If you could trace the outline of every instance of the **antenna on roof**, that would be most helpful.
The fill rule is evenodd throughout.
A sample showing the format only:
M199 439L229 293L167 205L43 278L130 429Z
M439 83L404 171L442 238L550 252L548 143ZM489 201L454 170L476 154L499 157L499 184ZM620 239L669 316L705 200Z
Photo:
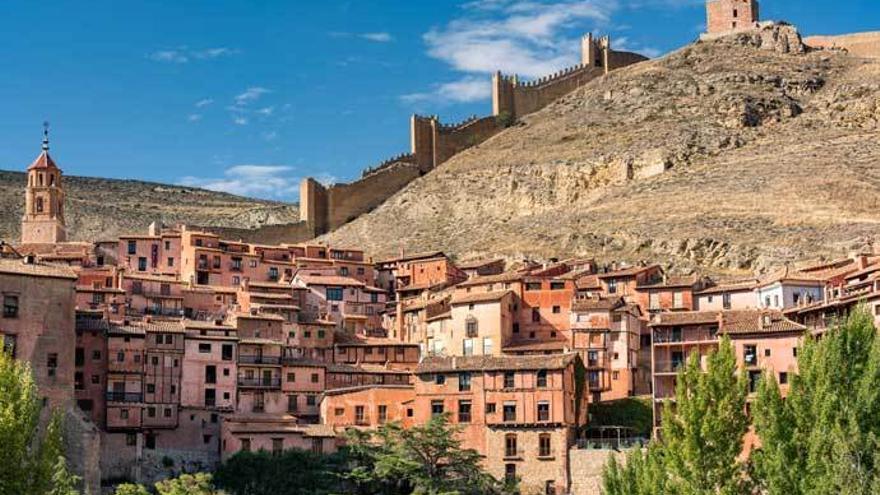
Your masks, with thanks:
M44 120L43 125L43 130L42 151L49 151L49 136L48 138L49 130L49 122Z

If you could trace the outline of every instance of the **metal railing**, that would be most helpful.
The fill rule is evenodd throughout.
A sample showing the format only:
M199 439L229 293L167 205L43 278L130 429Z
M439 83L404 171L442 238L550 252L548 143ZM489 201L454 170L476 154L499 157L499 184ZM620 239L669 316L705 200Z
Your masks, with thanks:
M251 378L245 377L238 377L238 385L244 387L267 388L275 388L280 387L281 383L280 377L266 378L255 377Z
M281 364L281 358L278 356L269 356L247 355L239 355L238 363L245 364L261 364L276 365Z
M654 372L668 373L675 372L679 372L684 366L686 362L683 358L682 360L654 360Z
M645 447L648 443L648 439L643 437L623 437L619 438L587 439L582 438L577 440L577 448L583 450L622 450L640 447Z
M106 392L106 400L114 402L143 402L143 393L121 392Z

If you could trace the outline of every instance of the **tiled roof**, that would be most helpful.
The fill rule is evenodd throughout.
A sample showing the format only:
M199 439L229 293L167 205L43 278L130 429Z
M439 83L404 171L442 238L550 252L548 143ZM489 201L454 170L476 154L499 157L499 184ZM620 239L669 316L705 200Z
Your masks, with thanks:
M482 285L497 283L514 282L521 281L527 273L520 271L513 272L507 272L493 275L477 276L470 279L466 280L459 284L459 286L465 287L469 286Z
M504 291L481 292L469 293L454 295L450 303L452 305L494 302L499 301L507 295L513 292L509 290L502 290Z
M608 310L612 310L625 305L625 302L622 297L592 297L588 298L575 298L572 302L572 311L587 311Z
M105 331L109 329L110 325L108 321L103 319L93 318L77 318L75 322L75 326L76 330L93 331Z
M597 289L601 288L601 284L599 283L599 279L597 275L593 274L594 275L586 275L579 278L575 280L575 285L577 289Z
M564 369L578 357L577 353L528 356L467 356L445 357L425 357L416 370L416 374L458 371L514 371L552 369Z
M442 320L447 319L451 319L451 312L447 311L433 316L426 319L426 322L430 322Z
M418 260L430 258L446 257L442 251L431 251L429 252L424 252L401 256L378 261L377 264L384 264L401 262Z
M0 258L0 273L37 277L58 278L75 280L78 278L75 272L68 267L37 262L33 263L25 263L23 259L18 259Z
M784 317L781 311L775 310L734 310L722 312L722 319L721 332L729 334L754 334L788 332L802 332L805 327Z
M182 321L183 326L187 329L223 330L236 330L235 326L222 323L219 326L215 321L211 321L191 320L187 319Z
M726 292L747 291L751 291L757 286L757 279L747 279L749 280L733 281L724 281L695 293L699 295L708 294L714 294Z
M305 437L318 438L331 438L336 436L332 427L319 424L301 424L296 417L287 415L274 415L268 414L264 415L251 414L225 417L225 421L230 424L229 429L232 433L271 434L300 434Z
M58 168L53 159L49 155L47 150L43 150L40 154L35 160L26 170L45 169L58 169Z
M719 315L719 311L684 311L680 312L658 313L650 323L651 326L669 326L690 325L718 323Z
M503 347L503 352L518 352L541 351L556 351L561 352L568 351L570 347L569 341L563 340L557 340L555 341L522 342L511 343Z
M667 276L664 280L663 278L650 282L638 285L638 289L645 289L673 287L692 287L698 282L699 277L695 275L688 275L686 276Z
M344 286L365 287L364 283L352 278L335 275L308 274L300 272L295 277L307 285L336 286ZM303 270L306 272L309 270Z
M328 396L339 395L371 389L393 389L412 390L414 385L404 384L372 384L370 385L363 385L330 389L326 390L323 395Z
M175 276L169 275L165 276L156 274L138 273L124 273L123 276L126 279L150 281L173 284L181 284L184 283Z
M658 267L660 265L654 264L644 266L638 265L630 267L620 269L598 274L599 279L600 278L625 277L630 276L634 276L643 271L653 269Z
M798 283L802 283L810 285L821 285L825 278L810 273L794 271L787 266L775 271L769 275L763 278L759 281L758 286L761 287L777 283L789 282Z
M285 321L285 318L281 316L276 314L264 313L250 314L252 313L245 313L236 313L235 316L236 318L245 319L267 320L280 321Z
M406 370L386 368L385 366L374 364L365 364L355 365L343 363L327 363L326 368L328 372L343 373L363 373L386 374L394 374L398 375L403 374L410 374L410 372Z

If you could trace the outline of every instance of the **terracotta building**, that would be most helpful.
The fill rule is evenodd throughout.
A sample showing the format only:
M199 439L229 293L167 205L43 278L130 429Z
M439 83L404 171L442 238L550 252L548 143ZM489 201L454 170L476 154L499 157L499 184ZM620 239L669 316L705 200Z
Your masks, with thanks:
M339 431L352 427L363 428L376 428L389 422L397 422L406 427L412 426L415 414L414 410L415 394L413 385L367 385L327 390L322 396L320 403L320 423L335 428Z
M576 428L585 423L587 406L585 384L578 381L576 369L582 365L578 355L573 353L547 356L497 356L433 357L425 358L416 371L415 392L415 422L424 423L433 416L448 413L450 422L462 428L461 439L465 448L473 448L485 456L485 467L490 474L499 478L518 478L524 491L539 491L543 493L565 493L571 485L569 449L575 442Z

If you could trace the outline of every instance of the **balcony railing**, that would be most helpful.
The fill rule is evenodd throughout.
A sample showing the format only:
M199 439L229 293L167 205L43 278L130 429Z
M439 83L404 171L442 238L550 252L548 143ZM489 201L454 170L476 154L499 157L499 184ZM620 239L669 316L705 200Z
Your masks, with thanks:
M239 355L239 360L238 360L240 364L259 364L276 365L281 364L281 358L278 356L268 356L246 355Z
M106 392L106 400L114 402L143 402L143 393L121 392Z
M243 387L266 388L275 388L280 387L281 383L280 377L270 378L265 378L255 377L251 378L245 377L238 377L238 385Z
M685 364L685 360L655 360L654 365L654 371L658 373L668 373L679 372L683 368Z

